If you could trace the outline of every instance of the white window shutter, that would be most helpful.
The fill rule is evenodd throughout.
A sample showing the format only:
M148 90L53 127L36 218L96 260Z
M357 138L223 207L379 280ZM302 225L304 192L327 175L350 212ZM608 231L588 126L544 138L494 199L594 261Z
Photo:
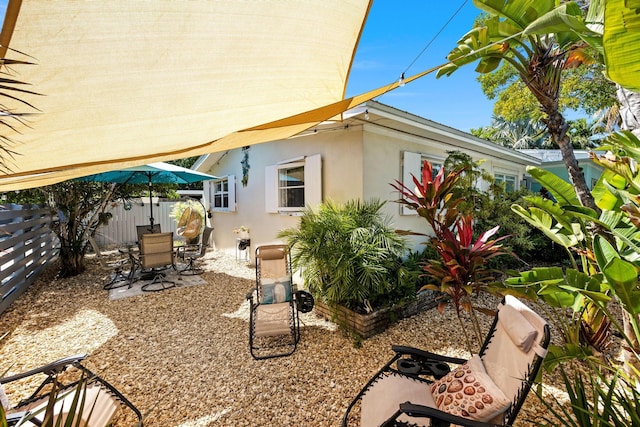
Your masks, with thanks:
M316 155L305 157L304 174L304 179L305 205L311 207L315 207L322 202L322 186L321 155L316 153Z
M212 191L213 186L211 185L211 181L204 181L203 184L203 205L209 209L213 209L212 202L213 198L212 197Z
M421 154L404 151L403 154L403 177L402 181L405 186L410 189L413 190L415 186L412 175L420 179L421 175L422 159ZM402 215L417 215L416 211L409 208L402 204Z
M227 177L228 181L228 211L231 212L235 212L236 210L236 196L235 175L230 175Z
M277 165L272 165L265 168L265 211L268 213L278 213L278 173Z

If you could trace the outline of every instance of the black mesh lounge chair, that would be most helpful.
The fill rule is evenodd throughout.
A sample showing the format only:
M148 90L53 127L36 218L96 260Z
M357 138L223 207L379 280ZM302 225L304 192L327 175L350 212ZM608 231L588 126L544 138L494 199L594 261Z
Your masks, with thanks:
M12 407L6 408L8 425L41 426L44 417L52 386L55 385L58 394L53 407L54 426L58 417L64 420L72 408L74 397L76 401L76 419L79 415L83 421L81 425L89 427L103 427L110 424L116 417L125 417L129 425L136 426L143 426L142 416L139 410L113 386L103 379L93 373L80 363L87 355L77 355L61 359L44 366L16 375L0 378L0 386L17 381L40 376L45 378L31 395ZM82 377L85 382L78 387L78 383ZM79 405L84 401L81 411Z
M287 245L263 245L256 248L255 256L256 268L256 289L254 301L254 292L250 292L247 296L250 303L250 332L249 341L251 354L256 359L263 359L290 355L295 351L300 335L298 311L308 312L313 308L313 300L310 294L304 291L296 291L292 282L290 257Z
M358 425L363 426L443 426L454 425L467 426L512 425L539 371L549 344L550 336L549 327L545 321L516 298L508 295L503 301L479 354L467 360L448 357L409 347L393 346L394 356L364 387L348 407L343 419L343 426ZM450 364L460 365L450 372Z
M186 263L186 267L180 270L178 274L187 275L194 275L201 274L204 270L195 264L197 259L204 257L206 251L209 246L209 241L213 228L209 227L205 227L201 237L201 243L194 245L185 245L177 247L176 255L177 259L183 261L181 262Z

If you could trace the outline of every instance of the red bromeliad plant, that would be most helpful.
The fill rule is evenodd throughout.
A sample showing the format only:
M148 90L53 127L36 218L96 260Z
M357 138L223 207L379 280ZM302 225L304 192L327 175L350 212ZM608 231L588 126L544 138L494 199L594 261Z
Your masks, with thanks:
M463 310L471 314L476 335L479 341L481 336L470 297L483 291L492 292L499 290L499 283L496 277L496 270L488 267L487 261L499 255L514 255L511 251L504 248L500 243L506 236L490 240L499 231L499 225L482 234L473 242L473 218L469 215L461 215L456 207L463 199L453 199L452 189L457 185L464 168L446 174L442 167L434 178L432 166L426 159L422 169L422 181L413 176L413 182L416 188L412 191L402 183L398 181L391 185L400 192L401 198L397 202L405 205L414 210L427 221L433 230L434 235L430 236L426 234L410 231L398 230L400 234L429 236L429 242L436 250L440 256L441 260L427 260L422 267L426 275L437 280L440 285L426 285L423 289L438 290L449 297L438 302L438 310L442 313L449 300L454 306L458 318L462 323L461 314ZM471 346L465 332L470 352Z

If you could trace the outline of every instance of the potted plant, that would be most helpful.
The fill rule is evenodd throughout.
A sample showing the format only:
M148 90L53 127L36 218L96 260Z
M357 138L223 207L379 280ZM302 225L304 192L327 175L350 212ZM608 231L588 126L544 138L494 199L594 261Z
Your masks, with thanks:
M233 230L234 234L237 234L240 239L246 240L250 238L249 232L249 228L247 226L241 225L240 227L236 228Z

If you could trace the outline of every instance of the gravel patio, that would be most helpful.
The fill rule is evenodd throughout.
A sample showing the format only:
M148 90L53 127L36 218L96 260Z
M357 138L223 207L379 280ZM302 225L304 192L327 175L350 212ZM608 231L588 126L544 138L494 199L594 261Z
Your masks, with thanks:
M84 364L115 386L145 414L145 426L203 427L208 426L338 426L349 403L369 377L391 357L391 344L402 344L467 358L458 322L449 308L443 314L430 310L399 322L383 333L364 341L360 348L355 348L352 340L333 325L316 319L313 312L303 318L302 338L296 352L290 357L260 361L253 360L248 350L248 328L245 296L254 285L254 269L221 251L210 251L205 258L204 285L183 287L110 301L102 286L108 274L92 256L87 259L88 271L77 277L61 280L55 277L55 268L48 271L0 317L0 334L8 334L0 343L0 372L17 373L72 354L89 353ZM519 426L532 425L535 417L545 412L537 398L531 393L519 417ZM23 389L7 387L10 399L15 403ZM487 298L479 302L495 309L497 299ZM131 425L133 421L121 418L115 425L120 427ZM553 380L545 374L546 385Z

